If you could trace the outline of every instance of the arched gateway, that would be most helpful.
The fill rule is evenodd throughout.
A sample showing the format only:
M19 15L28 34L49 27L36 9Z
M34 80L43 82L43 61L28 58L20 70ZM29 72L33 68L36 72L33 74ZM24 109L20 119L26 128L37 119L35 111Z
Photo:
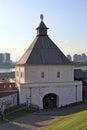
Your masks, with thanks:
M43 97L43 107L44 109L55 108L57 107L57 95L53 93L50 93L46 95Z

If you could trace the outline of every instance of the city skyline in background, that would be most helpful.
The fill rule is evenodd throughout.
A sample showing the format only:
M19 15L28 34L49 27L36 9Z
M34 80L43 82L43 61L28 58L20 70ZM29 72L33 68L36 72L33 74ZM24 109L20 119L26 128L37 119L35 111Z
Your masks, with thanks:
M66 56L70 61L79 62L87 62L87 55L84 53L80 54L75 54L71 56L72 55L68 54ZM0 64L3 64L1 65L5 64L9 64L13 62L16 62L14 61L13 61L11 57L11 53L7 52L3 53L0 53Z
M49 28L48 33L49 36L61 50L65 55L69 54L72 56L75 54L80 54L85 53L87 56L87 49L86 51L87 43L87 35L86 37L87 31L87 1L85 0L59 0L49 1L51 0L46 1L34 0L36 1L26 0L14 0L16 1L10 0L0 0L0 42L1 46L0 49L0 53L4 53L7 52L11 53L11 57L12 61L18 61L32 42L33 40L36 36L36 29L40 22L40 14L44 14L44 18L43 20L47 27Z

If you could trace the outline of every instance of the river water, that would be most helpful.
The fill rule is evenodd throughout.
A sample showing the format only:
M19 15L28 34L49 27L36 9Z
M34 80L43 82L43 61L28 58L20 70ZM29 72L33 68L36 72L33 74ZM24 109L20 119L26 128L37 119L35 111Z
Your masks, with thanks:
M15 68L0 68L0 73L5 73L8 72L6 73L11 72L15 72Z

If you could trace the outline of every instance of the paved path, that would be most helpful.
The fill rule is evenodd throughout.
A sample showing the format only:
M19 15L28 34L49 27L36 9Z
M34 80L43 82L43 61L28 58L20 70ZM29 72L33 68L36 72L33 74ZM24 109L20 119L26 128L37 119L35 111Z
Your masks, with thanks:
M75 113L79 111L85 110L87 109L87 105L79 105L81 106L76 106L72 107L64 108L60 110L48 110L50 111L43 110L39 112L34 112L36 113L29 114L26 116L12 120L12 121L6 123L0 124L0 130L37 130L42 127L45 126L54 119L58 116L72 114L70 113Z

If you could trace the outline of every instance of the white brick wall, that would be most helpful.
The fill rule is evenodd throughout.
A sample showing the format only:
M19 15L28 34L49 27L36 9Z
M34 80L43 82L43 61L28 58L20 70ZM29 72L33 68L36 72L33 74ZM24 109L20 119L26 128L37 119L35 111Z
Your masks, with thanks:
M19 73L19 76L16 75L16 83L18 82L17 86L19 87L20 99L20 103L25 103L28 97L29 101L31 99L31 103L34 104L38 105L41 108L43 108L43 98L46 94L53 93L57 95L57 106L60 107L62 105L64 105L76 102L77 101L82 101L82 82L75 82L74 79L74 73L73 66L71 65L40 65L42 66L37 65L35 66L28 66L22 67L24 66L16 67L16 71L20 72ZM44 78L41 78L41 72L44 72ZM24 73L24 77L21 77L20 73L22 72ZM60 72L60 76L58 79L57 75L57 72ZM76 84L77 86L77 91L76 88ZM31 88L31 93L30 91ZM31 98L30 97L31 94Z
M68 83L63 83L57 84L59 83L54 84L56 83L50 84L51 83L45 84L38 84L34 86L34 84L30 85L31 84L27 84L21 85L20 90L20 103L22 103L26 102L27 98L26 97L30 98L30 87L31 89L31 103L37 105L41 108L43 108L43 97L47 94L52 93L56 94L58 99L57 101L57 105L59 108L62 104L62 106L68 104L80 101L82 101L82 82L66 82ZM76 84L77 86L77 91L76 88Z
M20 83L33 83L38 82L36 83L41 82L58 82L73 81L74 79L74 75L73 66L69 65L53 65L45 66L47 65L43 66L44 65L40 66L39 65L37 66L30 66L20 67L16 67L16 73L19 72L19 76L16 75L16 81L18 81ZM42 78L41 77L41 72L44 72L44 76L46 77ZM57 78L57 72L60 72L60 78ZM24 74L24 77L21 77L21 72L25 73Z

